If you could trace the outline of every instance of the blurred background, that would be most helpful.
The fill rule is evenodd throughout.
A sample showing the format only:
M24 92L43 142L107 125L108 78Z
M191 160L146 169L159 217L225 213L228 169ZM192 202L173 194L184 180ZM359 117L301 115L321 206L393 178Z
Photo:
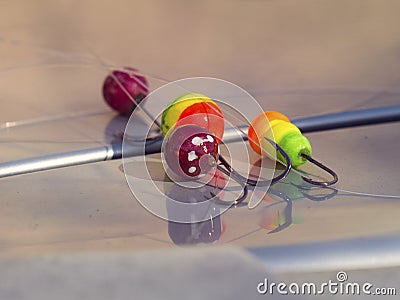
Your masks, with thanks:
M32 46L68 53L94 54L118 65L132 65L148 73L172 80L195 76L206 76L222 78L237 84L255 94L268 90L302 87L313 88L331 87L356 88L396 87L398 83L399 47L397 10L399 3L395 1L317 1L313 0L297 1L173 1L42 1L2 1L1 38L19 41ZM39 50L27 56L31 49L18 48L12 51L13 56L21 64L43 54ZM304 111L312 110L321 101L303 101ZM275 109L287 109L280 100L268 101ZM10 52L2 57L2 66L10 61Z

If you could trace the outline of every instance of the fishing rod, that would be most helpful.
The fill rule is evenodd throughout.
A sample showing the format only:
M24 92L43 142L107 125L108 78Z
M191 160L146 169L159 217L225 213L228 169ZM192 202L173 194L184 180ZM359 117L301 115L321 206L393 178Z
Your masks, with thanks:
M123 148L122 142L87 149L60 153L0 163L0 178L8 177L42 171L86 164L97 162L120 159L124 157L138 156L143 154L143 145L137 145L126 143ZM304 133L338 129L400 121L400 105L385 106L385 107L356 110L327 114L296 119L291 122ZM237 129L233 128L228 128L224 134L224 141L230 143L245 140L247 139L247 134L238 135ZM148 154L160 152L162 143L162 139L146 144L144 153ZM247 128L241 128L246 134Z

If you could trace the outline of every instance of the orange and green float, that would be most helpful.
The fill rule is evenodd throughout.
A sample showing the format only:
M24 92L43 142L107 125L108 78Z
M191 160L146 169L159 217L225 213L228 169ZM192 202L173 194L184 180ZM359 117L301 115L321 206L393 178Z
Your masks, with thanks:
M303 155L311 156L312 150L310 142L292 122L284 115L278 112L272 111L268 111L258 115L251 123L248 132L249 143L253 150L260 154L265 153L270 156L274 156L275 149L265 138L272 140L276 143L287 153L291 160L293 168L303 164L307 161ZM282 162L284 159L278 151L277 156Z

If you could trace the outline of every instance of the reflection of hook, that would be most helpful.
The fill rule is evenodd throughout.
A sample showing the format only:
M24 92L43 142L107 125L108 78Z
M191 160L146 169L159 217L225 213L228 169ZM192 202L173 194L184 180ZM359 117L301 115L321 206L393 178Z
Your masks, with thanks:
M299 191L303 197L312 201L319 202L323 201L328 200L334 197L338 194L338 190L328 186L314 187L324 191L328 190L332 192L325 194L322 193L318 195L314 195L304 192L307 190L311 190L311 188L308 188L302 185L299 185L292 182L293 183L289 183L300 190Z
M338 180L338 175L331 169L319 162L314 159L310 156L306 154L302 153L301 156L306 159L310 162L316 165L331 175L332 175L333 179L334 180L328 181L316 181L311 179L304 176L301 176L302 179L307 182L314 185L325 186L325 187L328 186L335 184Z
M237 175L241 176L236 172L238 174L233 174L233 173L222 168L218 165L217 164L217 169L229 177L230 177L238 183L242 188L242 193L235 201L231 202L229 202L229 206L230 205L236 206L240 204L247 198L248 194L248 189L247 185L242 182L240 178L238 180ZM216 205L217 204L227 205L224 201L217 198L215 201ZM225 189L225 187L213 186L214 187L218 189ZM213 197L217 196L214 193L210 192L212 196ZM208 182L207 185L211 185Z
M281 181L274 186L274 190L284 193L293 201L297 199L305 198L314 201L324 201L332 198L337 195L338 191L332 187L326 186L311 186L308 184L304 183L304 179L302 177L299 173L292 170L285 179ZM318 189L322 194L316 195L312 195L307 191ZM261 164L261 159L255 163L254 168ZM321 191L329 191L329 193L325 194ZM283 168L282 167L277 168Z
M337 190L332 188L326 187L326 189L328 189L332 190L332 192L328 194L323 194L316 196L310 194L304 193L302 190L301 193L305 198L306 198L310 200L318 202L327 200L332 198L337 195L338 191Z
M244 238L252 235L258 232L263 229L266 229L263 224L263 218L268 215L269 210L275 206L283 203L286 205L283 209L282 213L280 213L281 209L279 207L278 214L280 220L282 215L285 220L282 224L280 224L275 228L267 232L267 234L277 233L289 227L293 222L292 214L293 212L292 199L284 193L274 189L269 188L268 192L270 194L272 194L282 199L282 201L277 201L268 205L263 207L261 211L262 216L259 224L260 228L251 231L227 241L228 242L233 242Z
M248 185L253 186L269 186L278 182L283 179L287 176L291 169L291 162L290 158L286 152L276 143L269 138L265 137L265 139L275 147L279 151L286 161L286 165L284 170L282 173L270 180L254 180L243 176L232 167L225 158L220 154L218 158L221 163L217 165L217 169L240 184L243 188L242 195L237 198L231 205L237 206L247 198L248 192Z
M268 233L268 234L275 233L279 232L290 226L292 223L292 200L285 194L281 192L277 191L273 189L270 189L269 192L270 193L276 196L281 198L285 202L287 203L284 209L283 214L284 212L285 221L283 224L279 224L279 226Z

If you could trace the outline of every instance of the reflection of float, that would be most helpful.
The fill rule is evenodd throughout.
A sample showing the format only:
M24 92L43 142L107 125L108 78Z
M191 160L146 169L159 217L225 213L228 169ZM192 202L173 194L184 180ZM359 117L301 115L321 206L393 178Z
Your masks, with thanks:
M168 232L171 239L175 244L182 245L188 244L211 243L218 241L225 229L225 227L221 219L220 210L220 206L215 204L215 199L224 198L224 189L226 182L223 175L217 171L209 183L198 188L188 188L175 183L170 190L166 190L166 196L177 201L189 204L208 201L208 206L202 206L203 210L193 206L193 210L187 209L183 211L171 201L167 201L168 223ZM203 220L205 221L184 223L171 221L181 219ZM186 213L190 215L183 218L176 214Z
M280 191L276 189L281 183L281 182L286 180L287 176L286 178L279 181L269 188L267 193L262 193L262 191L257 189L253 190L253 196L260 199L262 205L258 213L259 219L257 223L259 227L265 229L270 233L278 232L288 227L292 224L292 200L286 195L284 191ZM254 180L262 180L263 170L271 165L271 161L268 158L262 157L252 164L250 173ZM290 171L288 175L292 173Z
M267 205L263 207L259 213L260 219L259 217L258 225L262 228L268 230L268 233L275 233L283 230L288 227L292 224L292 201L286 195L271 188L268 193L270 194L264 197L263 203ZM275 200L275 199L271 197L270 198L271 194L282 200Z
M202 243L207 244L217 242L221 237L225 231L225 225L220 215L209 220L196 223L179 223L171 221L168 222L168 233L173 243L179 245L187 245L200 244Z
M333 197L337 194L337 190L327 187L316 187L313 185L307 183L302 179L300 174L292 170L285 178L273 185L263 197L262 202L263 206L260 211L258 225L262 228L266 229L269 233L275 233L281 231L290 226L294 222L293 211L293 201L308 199L314 201L320 201L327 200ZM269 162L264 162L265 158L261 158L254 163L251 170L251 174L258 174L262 169L262 165ZM281 166L277 166L277 169L282 168ZM321 194L315 194L316 191ZM254 191L252 192L256 193L259 191Z

